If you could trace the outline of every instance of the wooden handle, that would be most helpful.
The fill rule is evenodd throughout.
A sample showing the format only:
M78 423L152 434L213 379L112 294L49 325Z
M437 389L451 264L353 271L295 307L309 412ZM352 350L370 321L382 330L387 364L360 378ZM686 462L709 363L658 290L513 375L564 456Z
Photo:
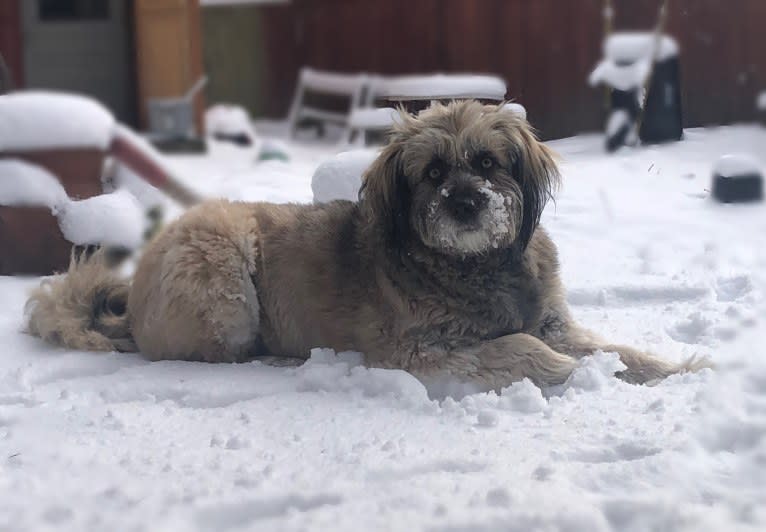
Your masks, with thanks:
M204 198L183 184L165 168L151 157L139 146L128 137L118 133L114 137L110 146L110 152L115 158L128 167L146 181L161 190L185 207L190 207L202 202Z

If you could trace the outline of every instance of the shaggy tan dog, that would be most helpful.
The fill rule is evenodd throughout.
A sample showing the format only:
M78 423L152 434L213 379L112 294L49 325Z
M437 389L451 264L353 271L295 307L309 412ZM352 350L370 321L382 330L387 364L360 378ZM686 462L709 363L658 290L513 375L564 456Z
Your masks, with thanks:
M29 303L29 331L55 343L76 349L139 350L146 358L230 362L271 355L306 358L314 346L363 352L369 366L404 369L425 377L446 374L496 390L525 377L542 386L564 383L581 357L598 350L618 352L627 369L618 376L631 383L643 383L703 366L701 362L670 363L631 348L607 343L575 324L566 305L554 244L537 222L560 176L552 153L536 139L525 121L500 107L464 102L431 107L416 117L404 116L385 148L366 174L358 205L344 200L318 205L282 205L213 201L192 209L153 240L142 256L131 285L110 272L99 258L74 262L67 276L50 281L36 291Z

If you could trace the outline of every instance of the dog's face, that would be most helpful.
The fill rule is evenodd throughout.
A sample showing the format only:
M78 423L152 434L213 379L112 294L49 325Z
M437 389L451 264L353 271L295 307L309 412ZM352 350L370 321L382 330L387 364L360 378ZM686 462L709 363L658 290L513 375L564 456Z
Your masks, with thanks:
M526 121L501 106L483 105L473 100L445 105L436 104L415 117L403 114L392 135L391 141L367 172L361 194L361 203L371 223L380 225L393 243L401 243L414 236L426 246L446 254L464 256L480 254L496 248L506 248L516 243L525 248L537 225L542 211L558 180L558 172L551 152L535 138Z

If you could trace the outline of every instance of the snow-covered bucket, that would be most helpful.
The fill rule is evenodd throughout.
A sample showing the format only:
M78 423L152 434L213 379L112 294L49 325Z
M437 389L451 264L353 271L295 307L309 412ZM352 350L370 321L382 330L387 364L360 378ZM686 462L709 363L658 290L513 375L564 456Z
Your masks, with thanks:
M762 166L753 156L746 154L730 154L720 158L714 166L713 175L713 197L723 203L748 202L763 200L763 177Z
M172 98L149 98L147 105L149 117L150 129L153 133L161 137L176 138L190 138L195 136L194 109L194 97L203 89L207 82L207 76L202 76L183 96Z

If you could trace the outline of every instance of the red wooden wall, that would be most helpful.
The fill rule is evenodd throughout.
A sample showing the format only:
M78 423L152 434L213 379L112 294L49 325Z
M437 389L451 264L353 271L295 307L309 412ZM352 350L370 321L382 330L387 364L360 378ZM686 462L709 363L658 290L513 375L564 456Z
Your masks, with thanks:
M6 62L17 85L23 84L23 71L22 40L20 18L20 5L19 0L0 0L0 51Z
M265 54L268 62L264 77L269 116L285 116L300 65L340 71L366 71L387 74L466 71L496 73L507 80L510 96L526 106L532 122L547 139L600 128L603 114L603 93L586 85L587 76L601 54L603 0L294 0L288 5L263 5L262 10ZM680 41L686 126L755 120L755 95L766 88L766 0L672 0L667 31ZM616 14L615 29L651 29L656 24L658 0L614 0Z

